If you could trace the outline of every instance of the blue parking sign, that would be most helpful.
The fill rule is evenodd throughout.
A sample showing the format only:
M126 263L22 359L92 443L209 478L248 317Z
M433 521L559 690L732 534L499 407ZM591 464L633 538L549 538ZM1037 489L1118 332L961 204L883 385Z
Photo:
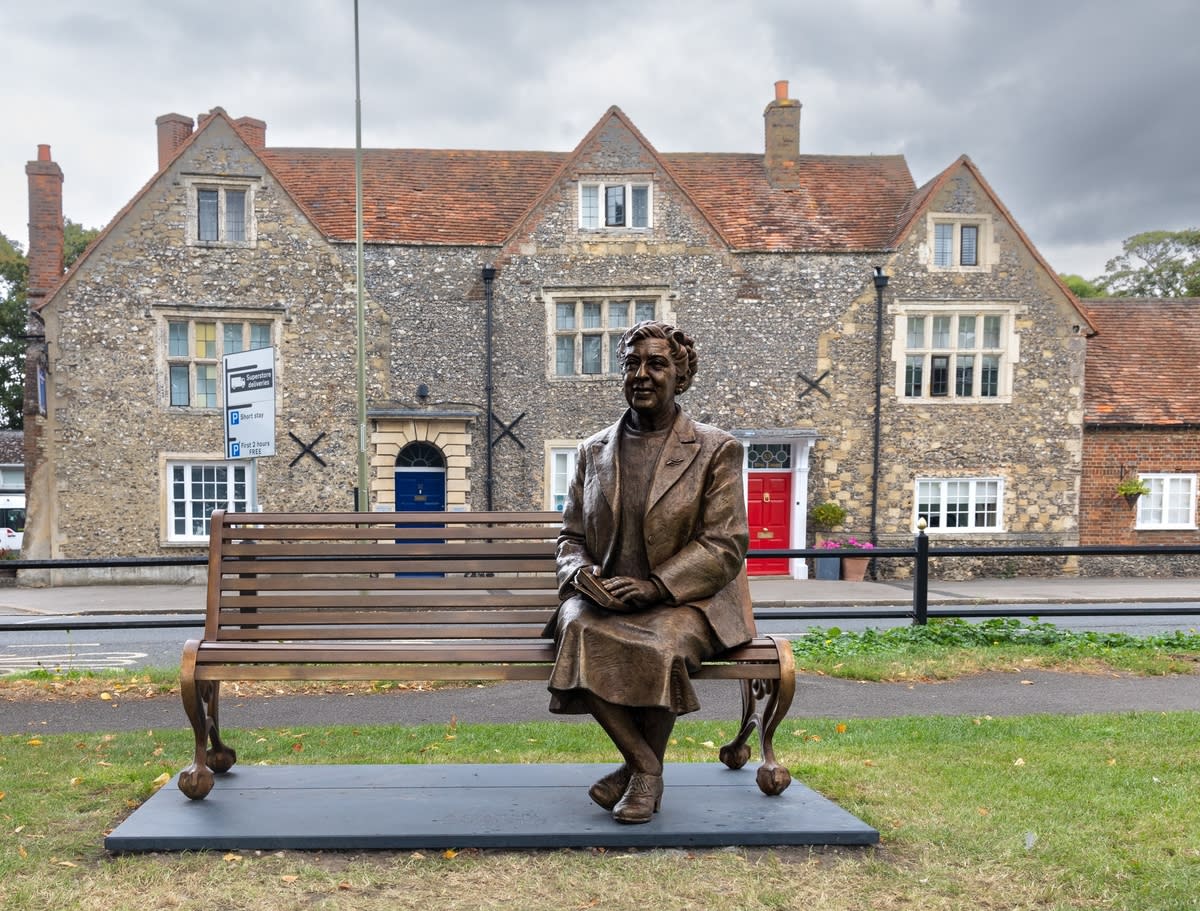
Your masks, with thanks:
M231 411L229 419L231 425L238 425L240 421L240 413L237 411Z
M232 442L230 445L230 458L236 458L240 457L240 443L236 442Z

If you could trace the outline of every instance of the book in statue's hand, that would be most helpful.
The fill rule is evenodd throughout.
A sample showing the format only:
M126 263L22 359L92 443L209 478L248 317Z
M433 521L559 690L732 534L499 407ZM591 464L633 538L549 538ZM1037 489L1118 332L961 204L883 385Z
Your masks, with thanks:
M624 602L612 596L595 575L589 569L582 569L575 575L574 587L583 595L596 603L600 606L613 611L628 612L628 607Z

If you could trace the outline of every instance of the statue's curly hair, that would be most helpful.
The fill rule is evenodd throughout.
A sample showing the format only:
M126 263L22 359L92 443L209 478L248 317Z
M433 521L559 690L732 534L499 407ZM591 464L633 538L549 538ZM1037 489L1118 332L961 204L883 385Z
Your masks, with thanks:
M620 339L620 350L623 358L635 343L646 338L660 338L668 342L679 379L675 390L676 394L681 394L689 388L698 369L698 358L695 348L695 342L690 336L674 326L658 320L648 320L637 324L626 331Z

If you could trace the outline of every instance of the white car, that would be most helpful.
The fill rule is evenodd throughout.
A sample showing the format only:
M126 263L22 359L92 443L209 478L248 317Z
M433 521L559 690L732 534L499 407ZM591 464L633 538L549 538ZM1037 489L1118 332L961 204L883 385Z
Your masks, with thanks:
M0 551L19 551L22 545L25 522L25 495L7 495L0 495Z

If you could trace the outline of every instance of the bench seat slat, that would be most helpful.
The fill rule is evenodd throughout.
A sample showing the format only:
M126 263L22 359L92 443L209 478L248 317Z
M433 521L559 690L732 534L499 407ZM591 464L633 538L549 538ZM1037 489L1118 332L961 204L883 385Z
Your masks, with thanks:
M342 642L336 645L293 643L236 643L207 641L200 644L197 654L197 667L213 664L286 664L290 663L365 664L451 662L472 662L486 664L553 662L555 654L554 642L540 638L535 641L511 643L456 641L453 645L414 641L391 642L386 644ZM753 641L714 658L706 666L723 662L777 662L774 640L765 639Z
M255 610L222 610L219 615L220 627L235 626L340 626L355 627L361 625L386 626L394 629L396 638L405 638L411 626L471 624L492 625L546 623L552 612L553 606L499 609L424 610L420 609L386 610L346 608L330 606L317 610L303 611L266 608Z

